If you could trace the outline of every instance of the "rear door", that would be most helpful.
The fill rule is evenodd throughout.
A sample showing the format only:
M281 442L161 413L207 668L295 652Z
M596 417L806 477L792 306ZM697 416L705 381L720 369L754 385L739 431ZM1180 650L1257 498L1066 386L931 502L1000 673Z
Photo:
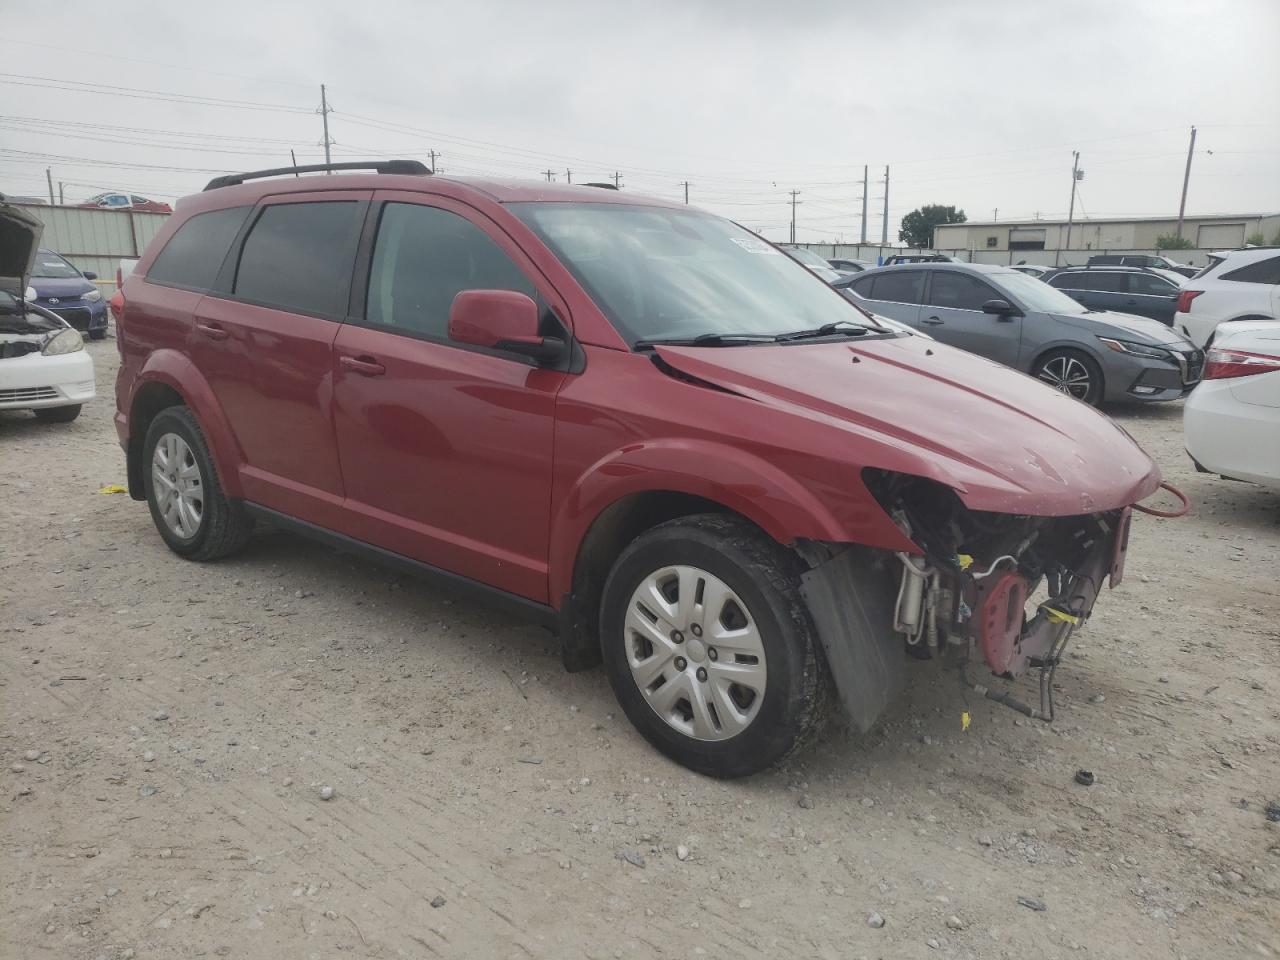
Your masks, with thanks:
M1075 275L1074 286L1068 290L1069 294L1080 303L1090 309L1102 311L1109 310L1125 312L1125 302L1128 298L1127 274L1123 271L1115 270L1087 270Z
M347 311L355 254L370 195L370 191L319 191L266 197L250 217L238 251L224 267L217 294L208 295L197 307L191 349L201 369L215 372L209 379L240 447L242 486L247 499L314 523L332 527L340 516L343 488L332 424L332 345Z
M987 314L982 311L982 304L995 298L1008 301L1008 297L977 276L964 272L943 269L929 271L929 282L924 305L919 312L921 328L940 341L1011 366L1017 363L1022 325L1022 317Z

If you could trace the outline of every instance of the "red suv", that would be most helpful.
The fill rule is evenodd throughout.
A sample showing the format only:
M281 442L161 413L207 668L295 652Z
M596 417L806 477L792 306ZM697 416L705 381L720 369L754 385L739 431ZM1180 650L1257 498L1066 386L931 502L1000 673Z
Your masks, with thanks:
M603 661L618 699L639 731L674 760L714 776L743 776L777 762L814 732L833 693L857 728L868 729L906 679L908 655L982 664L1001 678L1041 670L1040 703L1025 707L998 683L965 680L969 687L1034 716L1052 716L1050 675L1073 628L1087 616L1105 577L1118 580L1127 541L1128 507L1157 489L1158 469L1123 431L1093 409L1003 366L879 324L778 249L732 222L686 207L586 186L437 177L413 161L335 165L377 172L295 178L293 169L220 178L180 204L114 300L120 355L116 420L134 499L146 499L161 537L180 557L212 561L243 548L257 519L475 590L557 628L569 670ZM1048 598L1036 606L1027 599L1043 584Z

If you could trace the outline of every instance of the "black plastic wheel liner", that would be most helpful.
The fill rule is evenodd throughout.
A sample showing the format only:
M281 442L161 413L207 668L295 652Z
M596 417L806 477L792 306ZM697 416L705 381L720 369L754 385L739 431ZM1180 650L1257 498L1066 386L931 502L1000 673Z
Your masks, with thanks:
M901 572L885 564L882 557L864 548L852 547L801 575L802 589L847 717L860 732L867 732L904 685L906 665L902 637L893 630L896 589L893 574Z

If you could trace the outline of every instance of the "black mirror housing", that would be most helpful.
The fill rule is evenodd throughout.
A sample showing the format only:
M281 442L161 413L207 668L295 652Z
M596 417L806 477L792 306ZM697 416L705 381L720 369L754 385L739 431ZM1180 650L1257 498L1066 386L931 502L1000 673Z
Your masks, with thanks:
M1009 316L1020 316L1021 312L1006 300L1002 299L991 299L983 303L981 308L982 312L1002 317Z

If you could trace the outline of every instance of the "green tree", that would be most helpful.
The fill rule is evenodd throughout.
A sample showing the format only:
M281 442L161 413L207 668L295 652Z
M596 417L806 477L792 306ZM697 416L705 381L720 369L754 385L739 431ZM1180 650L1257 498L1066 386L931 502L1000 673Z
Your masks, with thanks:
M1167 234L1156 237L1156 248L1159 250L1172 250L1191 249L1195 246L1190 239L1183 237L1178 237L1172 234Z
M919 248L927 248L932 246L934 228L938 225L967 222L967 217L963 210L949 205L926 205L903 216L898 239L909 246Z

